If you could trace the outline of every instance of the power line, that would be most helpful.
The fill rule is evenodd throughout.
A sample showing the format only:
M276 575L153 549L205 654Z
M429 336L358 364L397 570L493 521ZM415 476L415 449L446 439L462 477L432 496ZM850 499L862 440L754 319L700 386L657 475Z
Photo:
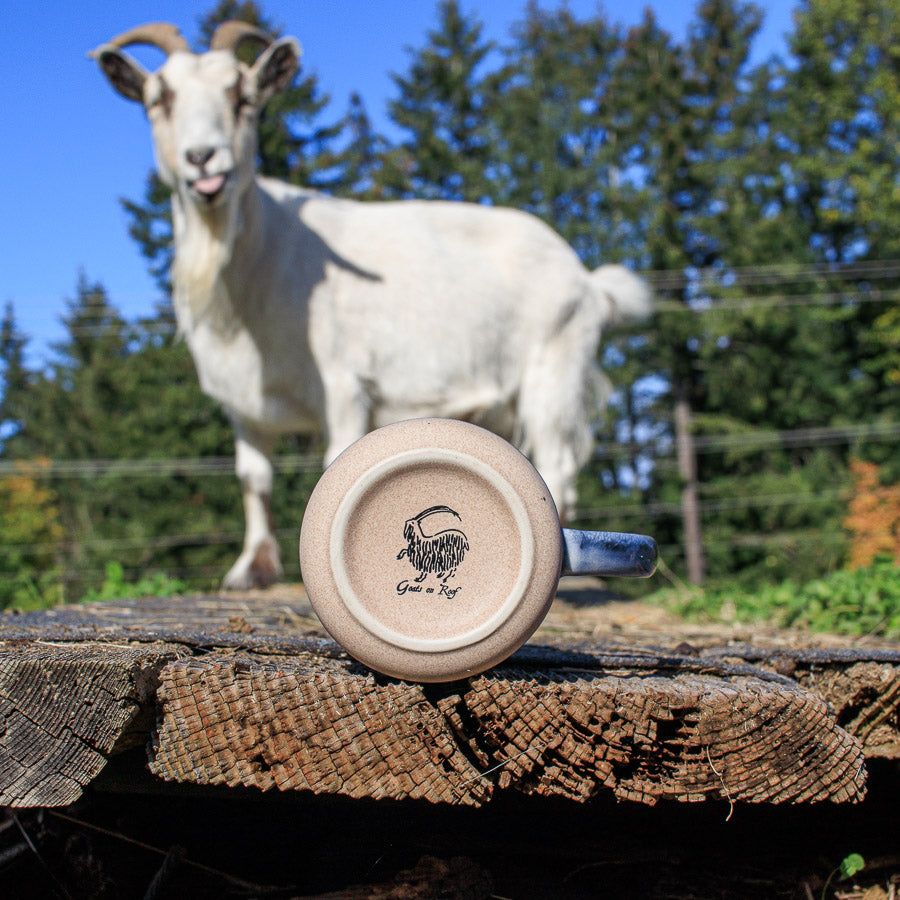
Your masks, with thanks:
M0 461L0 477L25 476L45 478L64 477L145 477L215 475L235 475L235 457L198 457L193 458L159 459L152 458L138 459L108 459L28 460ZM322 457L316 454L287 454L275 458L273 464L277 472L321 472L323 468Z
M653 270L641 274L657 289L677 289L696 284L705 285L710 284L735 286L765 284L789 284L817 279L839 280L844 279L876 279L900 277L900 260L869 260L843 264L816 263L804 264L787 263L738 267L723 266L694 269L688 268Z
M128 550L162 550L206 546L235 546L242 542L244 534L237 531L227 531L127 538L89 538L85 540L72 539L59 542L20 544L9 543L0 545L0 555L14 553L35 555L71 551L77 548L95 551ZM700 510L707 513L758 507L793 506L804 504L847 503L859 494L850 488L820 492L798 491L789 493L743 495L700 501ZM577 521L589 521L614 517L656 519L681 513L681 506L675 503L649 503L645 505L606 506L577 509L572 518ZM283 540L296 538L297 529L281 528L276 531L276 537Z
M900 435L900 423L885 423L863 424L801 428L791 430L744 432L739 434L717 435L696 435L693 439L696 453L707 453L737 449L749 450L754 449L762 450L773 447L811 447L848 444L864 439L875 441L891 439ZM636 455L640 457L652 457L653 461L675 456L675 447L659 450L660 435L655 435L647 439L635 441L639 449ZM605 443L597 446L593 454L594 460L599 460L629 455L629 445L625 443ZM670 437L667 433L664 438Z
M861 439L879 440L891 438L900 435L900 423L865 423L836 426L813 427L779 431L764 431L727 435L710 436L698 435L693 438L695 448L697 452L710 452L735 448L763 448L779 445L797 447L807 447L851 443Z
M233 456L172 458L27 460L0 460L0 477L25 476L38 478L91 477L141 477L216 475L234 475L235 461ZM764 449L775 446L808 447L848 444L864 439L875 441L891 439L900 435L900 423L855 424L776 431L747 432L733 435L698 435L694 439L697 452L703 453L736 449ZM275 471L280 473L319 472L323 470L322 456L311 454L282 454L273 460ZM623 444L600 444L593 455L596 460L615 458L628 450ZM674 448L651 453L654 460L674 456ZM660 439L654 438L648 441L641 441L639 455L648 456L646 448Z
M790 531L770 532L763 534L731 535L726 538L704 537L703 545L705 549L716 547L758 549L772 546L821 545L830 545L834 548L838 548L845 543L847 536L843 531L818 529L809 531ZM670 554L684 554L684 544L661 544L658 549L663 556Z
M720 299L701 297L691 304L673 300L658 299L655 304L656 311L670 313L689 313L695 315L727 311L743 311L757 309L804 307L823 307L869 303L888 303L900 299L900 290L893 289L885 290L869 288L864 293L852 290L793 294L750 295ZM175 323L163 322L125 323L119 325L120 337L126 342L148 336L168 336L176 333L177 329ZM65 334L77 337L105 337L111 334L109 326L85 324L72 326L65 329ZM15 330L14 335L17 340L27 340L31 336L20 330Z
M786 493L759 495L743 495L700 501L697 505L701 512L719 512L764 506L768 507L828 503L837 501L846 502L858 495L850 489L835 490L817 492L801 491ZM609 518L615 516L627 518L636 517L660 518L671 515L680 515L682 511L681 503L665 503L631 504L620 506L605 506L577 509L572 518L579 521Z
M688 266L669 269L646 270L638 273L656 288L663 290L695 285L722 287L732 287L762 285L785 285L817 279L826 280L868 281L900 277L900 259L866 260L843 264L823 263L796 264L788 262L769 265L732 266L697 268ZM149 306L169 303L169 298L161 294L153 297L133 295L126 295L118 299L125 301L131 306ZM44 296L17 301L31 310L42 308L56 309L60 303L52 297ZM107 318L122 317L114 298L107 296L108 308L97 313L98 317ZM80 311L78 316L84 316L86 311ZM70 301L74 298L59 298Z
M663 312L689 312L697 315L726 311L740 311L764 308L821 307L867 303L879 303L890 302L900 299L900 290L871 290L863 294L850 295L846 292L838 292L798 295L790 295L748 296L724 299L715 299L703 298L703 302L686 304L677 301L657 300L655 310Z
M762 285L778 287L816 280L874 281L900 277L900 260L872 260L845 264L777 264L769 266L758 266L693 269L689 267L663 270L652 270L640 273L657 291L681 289L690 286L697 289L729 289ZM860 290L859 285L848 284L843 292L821 290L795 295L789 294L755 295L716 301L711 306L698 309L679 303L660 301L660 309L703 312L715 309L742 308L783 304L828 305L847 301L847 292ZM169 334L175 330L173 324L144 316L130 321L125 319L111 298L107 310L99 310L92 316L90 309L80 310L78 316L81 321L90 322L91 318L106 320L117 318L122 329L157 334ZM864 297L856 298L867 302L882 302L897 298L897 291L867 287ZM31 311L42 308L57 309L58 305L49 298L34 298L19 302ZM157 296L142 302L129 297L129 305L159 306L168 302L165 297ZM74 326L68 330L72 333L90 335L97 327L87 324Z

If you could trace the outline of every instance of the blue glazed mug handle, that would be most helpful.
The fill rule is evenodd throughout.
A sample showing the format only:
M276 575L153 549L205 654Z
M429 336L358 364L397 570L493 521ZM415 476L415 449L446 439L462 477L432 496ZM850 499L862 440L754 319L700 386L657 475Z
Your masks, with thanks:
M627 533L586 531L562 528L563 552L562 575L590 575L646 578L655 573L658 556L658 548L654 539L646 535Z

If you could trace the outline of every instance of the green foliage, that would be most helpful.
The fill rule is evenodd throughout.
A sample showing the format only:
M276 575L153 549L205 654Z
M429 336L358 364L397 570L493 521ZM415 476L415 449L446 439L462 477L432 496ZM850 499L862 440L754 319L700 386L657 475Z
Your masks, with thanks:
M900 115L900 14L896 4L867 0L799 0L786 57L751 65L751 49L761 21L759 8L742 0L701 0L683 38L667 33L650 14L627 30L600 11L581 20L564 3L551 10L529 2L502 46L485 40L481 22L456 0L440 0L433 25L394 80L396 92L388 111L403 137L394 144L376 132L358 95L349 97L344 117L331 121L316 76L304 72L261 113L258 163L263 174L361 199L419 196L512 205L532 211L565 236L588 267L619 259L654 275L660 310L649 325L605 336L601 360L615 390L607 419L596 423L599 451L580 478L581 527L651 532L665 549L682 546L681 478L674 463L672 408L685 400L692 411L706 567L713 590L681 600L699 612L730 600L742 614L850 627L853 615L788 581L809 584L846 563L849 541L842 525L854 494L849 457L879 465L885 485L900 481L900 457L888 441L816 437L867 423L892 427L900 407L900 278L882 261L900 258L896 156ZM64 315L67 335L48 365L29 371L10 306L0 328L2 461L168 460L230 457L231 432L219 408L202 396L185 346L168 338L175 322L167 299L146 321L125 323L102 287L82 277ZM0 602L38 602L49 590L70 598L98 588L111 561L127 572L168 571L197 588L214 584L237 551L242 528L239 489L230 473L200 474L192 467L124 476L106 464L99 474L45 475L35 487L50 491L32 526L54 524L60 534L24 537L6 514L7 591ZM151 174L141 201L124 201L132 231L163 294L170 291L171 233L167 189ZM295 535L316 474L300 468L279 474L273 501L289 577L296 575ZM276 35L281 31L256 3L222 0L197 24L198 44L205 47L219 22L238 17ZM893 622L888 586L864 601L867 629L879 614ZM302 438L284 438L279 451L300 454L318 449ZM802 592L808 614L790 604Z
M25 350L27 346L27 339L18 330L12 303L7 302L0 328L0 364L2 371L4 389L0 401L0 425L4 429L0 434L0 440L4 440L22 427L22 419L27 410L20 404L27 389L30 377L25 361Z
M494 195L501 203L523 208L539 216L563 235L589 267L625 257L630 249L618 215L615 193L629 187L618 187L621 177L619 134L609 127L607 103L620 54L618 33L601 14L581 23L565 6L551 12L530 3L522 20L513 27L514 42L505 52L505 65L490 79L491 88L497 94L495 122L496 171Z
M852 853L843 859L838 867L831 872L826 880L821 894L822 900L825 900L829 887L836 876L840 880L844 880L850 878L865 868L865 860L859 853Z
M854 635L873 634L900 637L900 572L892 559L880 558L869 567L852 570L840 570L805 583L790 580L771 585L761 585L753 590L747 590L738 585L720 585L715 588L663 590L649 598L689 619L732 622L766 622L778 627L796 627L825 632Z
M57 551L62 534L57 506L58 498L41 477L49 466L47 459L13 466L13 474L0 478L0 580L0 609L9 608L29 609L47 606L61 599L56 570Z
M183 592L187 585L183 580L171 578L164 573L156 573L142 576L136 581L130 582L126 580L125 571L119 562L107 562L105 569L105 578L100 587L89 589L80 602L89 602L157 596L169 596Z
M480 72L493 47L481 37L482 26L476 19L464 16L457 0L440 0L437 7L438 27L427 34L428 42L424 48L410 52L411 59L408 75L392 75L400 96L389 104L390 117L409 135L390 155L390 164L381 175L380 181L390 195L477 201L492 196L495 188L490 181L491 154L489 125L494 109L494 101Z
M101 576L106 561L119 560L130 569L164 567L193 570L199 578L212 579L222 565L223 549L197 543L190 534L240 534L240 491L231 479L221 479L221 488L193 474L155 474L151 463L128 478L104 461L153 460L227 456L233 452L230 428L218 407L202 395L185 345L160 337L152 326L166 323L165 313L153 322L128 325L120 317L101 286L82 277L64 320L69 336L57 346L57 358L8 398L20 411L21 424L5 439L3 457L12 461L45 457L64 467L71 459L72 472L56 477L52 470L45 479L53 491L60 533L53 557L65 598L78 597ZM99 474L93 471L90 460L102 463Z
M865 862L862 856L857 853L853 853L843 859L839 868L841 877L844 878L849 878L863 870L865 866Z

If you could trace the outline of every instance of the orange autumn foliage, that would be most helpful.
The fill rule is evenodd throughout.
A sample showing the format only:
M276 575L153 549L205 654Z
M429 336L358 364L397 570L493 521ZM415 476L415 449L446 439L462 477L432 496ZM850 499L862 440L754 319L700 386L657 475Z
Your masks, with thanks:
M856 459L850 459L850 469L854 484L854 493L849 505L849 511L842 524L851 534L850 568L855 568L870 565L878 555L889 554L900 564L900 483L892 485L882 485L880 481L880 469L876 464Z

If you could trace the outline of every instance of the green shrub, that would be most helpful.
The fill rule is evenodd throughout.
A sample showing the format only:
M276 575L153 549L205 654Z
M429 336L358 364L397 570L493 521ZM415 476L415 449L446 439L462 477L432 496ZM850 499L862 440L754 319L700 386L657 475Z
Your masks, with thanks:
M853 570L839 570L825 577L801 584L791 581L760 587L750 592L744 588L723 586L713 589L687 588L660 591L648 598L689 619L712 621L743 622L766 621L780 627L798 627L818 631L855 635L873 634L900 638L900 568L890 558L880 557L870 566Z
M185 582L170 577L163 573L157 573L143 577L135 582L126 582L122 565L117 562L108 562L105 568L106 578L99 588L89 590L83 597L81 602L88 602L151 596L164 596L184 592Z

